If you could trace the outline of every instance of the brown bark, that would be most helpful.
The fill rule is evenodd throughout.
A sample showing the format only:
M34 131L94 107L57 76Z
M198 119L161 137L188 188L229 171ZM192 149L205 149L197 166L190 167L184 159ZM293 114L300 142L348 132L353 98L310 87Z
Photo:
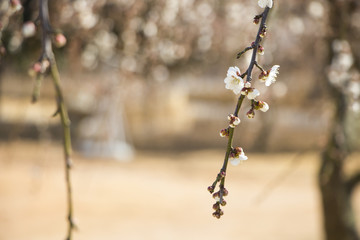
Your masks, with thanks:
M349 182L344 172L344 166L348 152L348 147L345 129L345 121L348 107L347 102L347 97L344 91L338 86L333 86L328 79L327 83L329 91L335 106L333 122L327 145L322 156L322 162L319 174L319 185L321 193L322 204L323 208L324 226L326 240L360 240L356 228L355 220L351 203L351 196L352 191L349 191ZM329 17L330 35L327 41L329 52L328 64L329 66L335 54L331 46L334 40L347 40L350 36L349 32L351 15L351 7L354 1L352 0L329 0Z

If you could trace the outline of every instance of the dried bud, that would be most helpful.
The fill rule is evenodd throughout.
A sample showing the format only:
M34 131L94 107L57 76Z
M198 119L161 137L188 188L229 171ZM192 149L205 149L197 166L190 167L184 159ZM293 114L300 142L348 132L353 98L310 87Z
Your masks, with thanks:
M222 205L220 206L224 206L228 203L223 199L220 204Z
M34 36L36 32L36 28L34 23L30 21L26 22L25 22L22 27L22 33L23 37L27 38L30 37Z
M225 171L221 171L220 174L220 175L223 179L226 175L226 172Z
M214 187L212 186L210 186L206 189L211 193L215 192L214 191Z
M59 33L60 34L56 34L55 39L55 43L54 41L55 46L59 48L64 46L66 44L67 40L63 34Z
M263 47L260 45L259 44L257 52L261 55L265 54L264 53L264 47Z

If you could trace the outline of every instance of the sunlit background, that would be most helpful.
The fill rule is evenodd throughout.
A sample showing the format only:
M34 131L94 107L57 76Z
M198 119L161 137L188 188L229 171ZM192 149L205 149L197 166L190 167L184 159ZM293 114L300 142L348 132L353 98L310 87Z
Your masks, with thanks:
M261 91L260 99L270 104L268 113L257 112L254 119L246 119L246 112L251 108L247 103L240 112L241 124L236 130L234 144L243 147L250 160L236 167L230 166L227 176L228 204L224 208L225 215L219 221L211 216L213 199L206 189L214 180L222 164L227 141L219 136L219 131L228 126L227 115L233 112L238 97L225 88L224 79L229 66L238 66L242 72L246 70L251 56L250 51L237 61L236 55L255 40L258 26L253 24L253 17L261 12L256 0L75 0L71 1L50 1L51 19L54 28L62 30L67 39L67 46L54 50L59 64L66 104L70 113L74 152L73 184L74 188L75 216L79 228L74 239L165 239L239 239L314 240L323 238L321 204L317 187L317 176L321 152L327 140L333 107L324 84L329 61L326 37L329 32L327 2L323 0L276 1L269 17L267 35L263 44L266 53L257 60L266 70L277 64L281 66L277 82L269 88L257 80L259 70L254 69L253 84ZM35 21L38 15L37 1L23 1L25 10L13 16L3 36L4 45L8 53L1 63L0 98L0 240L61 239L66 236L66 199L60 119L51 116L57 110L51 79L45 79L38 104L30 104L34 81L26 72L41 54L40 30L32 37L24 38L22 34L22 22ZM350 106L347 122L351 150L359 150L360 90L359 75L348 86ZM349 171L359 166L359 154L353 153L350 157ZM354 200L356 216L360 216L360 192L356 191ZM360 13L355 13L352 26L360 32ZM346 55L338 64L351 65L356 60Z

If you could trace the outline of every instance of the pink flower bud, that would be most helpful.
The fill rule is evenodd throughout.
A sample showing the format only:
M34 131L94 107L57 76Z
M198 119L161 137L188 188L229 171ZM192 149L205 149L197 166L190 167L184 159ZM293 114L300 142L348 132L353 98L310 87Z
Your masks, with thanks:
M40 73L42 68L42 66L40 62L36 62L33 66L32 68L36 73Z
M55 39L55 43L54 41L55 46L59 48L64 46L66 44L67 40L63 34L59 33L60 34L56 34Z
M10 2L11 8L12 6L13 11L16 11L14 12L21 10L22 6L20 0L11 0Z

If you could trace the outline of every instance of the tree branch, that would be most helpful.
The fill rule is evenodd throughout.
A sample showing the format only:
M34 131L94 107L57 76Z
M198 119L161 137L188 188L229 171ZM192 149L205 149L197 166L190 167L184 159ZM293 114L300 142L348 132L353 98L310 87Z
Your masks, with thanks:
M72 194L71 177L70 172L72 163L71 162L71 156L72 150L71 143L70 124L70 120L68 114L60 84L60 75L57 66L54 54L52 49L52 45L51 36L54 32L51 27L49 17L48 4L48 0L40 0L40 15L39 17L42 28L42 54L40 58L41 61L49 61L49 66L55 89L56 95L57 107L57 111L60 115L61 124L63 129L63 143L65 163L65 175L67 195L67 200L68 208L67 212L68 228L67 233L66 240L72 240L72 233L75 228L75 225L73 219L73 205Z

